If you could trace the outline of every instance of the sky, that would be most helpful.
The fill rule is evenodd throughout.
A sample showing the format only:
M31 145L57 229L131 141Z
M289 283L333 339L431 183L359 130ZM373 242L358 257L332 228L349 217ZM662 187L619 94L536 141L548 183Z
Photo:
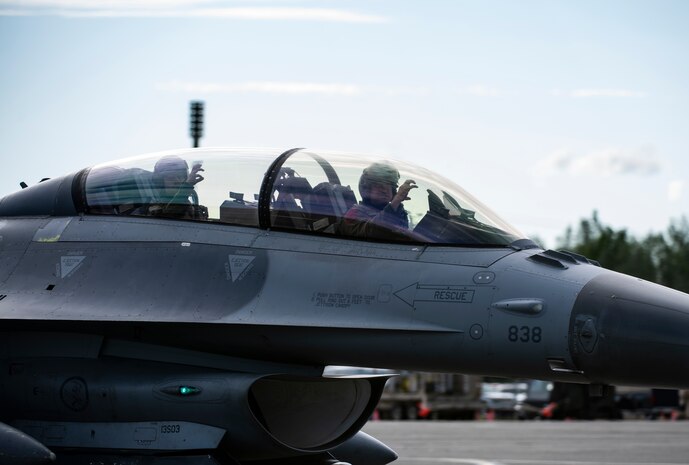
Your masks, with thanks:
M205 128L201 146L310 148L378 154L417 164L441 173L476 196L524 234L540 238L549 247L556 247L566 228L597 210L601 221L639 236L665 230L671 221L689 213L689 8L685 0L571 0L429 0L425 2L400 0L0 0L0 197L18 190L20 180L30 184L109 160L189 146L189 101L205 101Z

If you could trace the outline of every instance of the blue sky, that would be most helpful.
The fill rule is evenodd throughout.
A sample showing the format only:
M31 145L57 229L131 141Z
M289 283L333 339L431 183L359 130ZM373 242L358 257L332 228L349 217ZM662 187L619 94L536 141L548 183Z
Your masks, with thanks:
M689 1L521 1L261 0L249 1L189 0L0 0L0 154L4 163L0 175L0 196L15 191L22 179L29 184L104 161L149 152L188 146L188 104L193 98L206 101L205 146L308 147L384 154L438 171L473 193L527 235L539 235L551 247L567 226L598 210L603 221L640 235L665 229L671 220L689 212Z

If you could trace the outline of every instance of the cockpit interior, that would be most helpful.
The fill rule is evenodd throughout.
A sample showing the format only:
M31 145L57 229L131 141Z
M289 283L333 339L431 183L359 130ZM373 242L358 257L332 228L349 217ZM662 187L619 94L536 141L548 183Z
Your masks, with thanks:
M403 204L409 227L386 226L385 221L378 220L375 237L363 238L381 241L471 246L504 246L524 237L459 186L432 172L404 162L340 153L293 149L276 156L276 152L264 149L195 149L161 153L121 160L92 167L82 179L84 213L96 215L117 215L170 218L179 220L202 221L352 238L357 235L343 225L349 209L362 202L360 181L363 171L374 163L386 163L398 171L400 184L409 178L416 185Z

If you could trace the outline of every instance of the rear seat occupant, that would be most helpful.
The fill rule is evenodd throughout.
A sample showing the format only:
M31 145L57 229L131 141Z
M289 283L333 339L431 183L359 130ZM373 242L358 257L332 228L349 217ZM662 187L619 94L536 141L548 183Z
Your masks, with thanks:
M199 172L204 171L200 163L195 164L190 171L187 162L178 156L170 155L162 158L155 163L152 180L156 193L156 197L150 205L143 206L132 213L137 215L170 217L182 219L207 219L207 210L199 205L194 186L205 179Z

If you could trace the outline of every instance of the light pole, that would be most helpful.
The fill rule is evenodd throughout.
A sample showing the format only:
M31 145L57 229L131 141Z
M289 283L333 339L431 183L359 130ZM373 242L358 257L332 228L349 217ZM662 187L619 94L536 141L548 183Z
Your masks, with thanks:
M192 101L190 105L190 135L193 140L193 148L199 147L199 140L203 135L203 121L204 101Z

